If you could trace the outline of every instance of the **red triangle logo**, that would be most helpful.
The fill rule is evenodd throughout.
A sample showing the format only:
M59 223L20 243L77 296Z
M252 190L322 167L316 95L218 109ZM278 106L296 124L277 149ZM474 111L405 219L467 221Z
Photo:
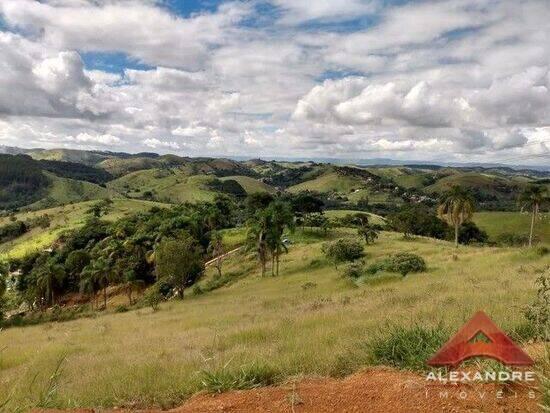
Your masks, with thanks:
M479 311L426 363L431 366L446 366L455 367L465 360L474 357L485 357L495 359L506 365L529 366L533 365L533 360L518 346L483 312ZM487 341L474 341L478 336L486 337Z

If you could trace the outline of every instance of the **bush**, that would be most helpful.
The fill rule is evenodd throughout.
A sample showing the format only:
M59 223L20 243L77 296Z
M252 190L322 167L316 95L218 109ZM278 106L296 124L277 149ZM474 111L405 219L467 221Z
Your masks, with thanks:
M550 335L550 271L538 277L535 283L538 287L537 294L533 303L526 309L525 314L526 319L533 325L537 332L538 337L542 339L547 339Z
M396 272L404 276L405 276L409 273L422 272L426 270L426 264L423 258L415 254L409 253L397 253L397 254L390 256L386 264L386 271Z
M143 298L144 303L149 306L155 311L159 310L160 303L163 301L164 297L160 291L159 286L155 284L145 291Z
M384 365L403 369L423 371L427 368L426 361L445 343L449 336L448 330L441 325L434 327L426 327L418 324L411 327L391 326L386 331L386 333L375 338L368 344L369 357L372 364Z
M322 250L327 258L337 266L338 263L342 262L355 260L363 256L363 244L357 240L347 239L338 239L337 241L323 244Z
M538 256L543 256L547 255L550 251L550 250L548 247L544 246L538 246L535 251Z
M353 262L345 266L343 273L344 276L349 278L356 279L360 278L363 275L365 271L365 266L364 262Z
M496 238L497 244L505 246L520 246L527 245L529 241L529 237L526 235L521 235L510 233L502 233Z
M474 222L469 221L462 224L459 229L459 242L462 244L483 243L487 242L488 238L487 233L479 228ZM452 235L450 235L449 239L452 239Z
M231 390L240 390L249 389L271 385L276 382L277 374L271 367L261 364L255 364L244 366L235 370L230 369L227 364L217 370L211 371L205 370L201 371L201 382L203 386L207 391L219 393Z

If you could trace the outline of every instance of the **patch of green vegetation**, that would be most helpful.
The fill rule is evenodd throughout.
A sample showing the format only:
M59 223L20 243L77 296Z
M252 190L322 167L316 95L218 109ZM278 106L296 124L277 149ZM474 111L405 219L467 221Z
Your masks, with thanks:
M357 214L364 214L368 215L369 219L369 223L379 225L384 225L386 222L385 218L379 215L357 210L327 210L323 212L328 218L332 219L336 219L343 218Z
M308 191L324 193L329 192L350 193L353 189L358 189L364 185L359 178L350 176L343 176L335 172L328 172L318 177L290 187L287 190L292 193L295 193L303 191Z
M19 258L29 253L42 250L49 247L63 232L82 226L89 215L88 210L98 201L88 201L35 211L22 212L14 215L15 219L22 221L32 220L46 215L50 221L50 226L46 228L37 227L32 229L14 240L0 244L0 258ZM107 213L101 219L109 221L115 221L126 216L139 212L147 211L153 207L169 207L169 205L156 202L118 198L113 199L113 203ZM7 224L11 220L7 217L0 217L0 226Z
M453 331L459 328L468 316L482 309L504 329L509 330L524 320L518 309L533 301L538 270L550 264L549 255L535 259L514 248L460 247L458 251L448 242L428 239L403 240L400 234L382 232L375 244L366 247L367 262L378 260L397 251L412 252L425 258L430 264L429 271L422 277L396 277L377 284L352 285L322 258L321 245L335 235L355 237L355 231L331 230L326 239L319 232L302 243L300 230L292 238L288 253L281 256L281 276L261 278L256 259L241 254L229 257L224 264L224 272L238 274L240 278L229 286L194 297L190 295L184 300L160 304L160 310L143 309L59 323L7 329L0 336L2 355L0 373L4 388L13 391L11 405L17 405L28 399L31 380L40 385L46 383L59 357L68 353L58 387L56 407L113 406L150 407L172 407L193 393L202 389L200 371L217 372L203 362L205 357L219 362L231 360L233 375L242 367L269 360L270 366L277 366L277 374L281 379L297 374L340 375L370 363L367 352L360 350L356 358L348 357L352 349L361 349L378 335L382 324L403 325L412 319L429 331L436 331L438 324L433 322L433 314L445 314L445 325ZM416 358L400 352L399 360L415 365ZM216 270L209 267L206 277L212 277ZM302 288L314 284L315 288Z
M183 170L176 168L171 169L157 169L143 170L131 173L108 183L107 187L122 193L131 198L146 198L162 202L175 203L207 201L211 201L217 193L210 188L210 184L217 178L210 175L196 175L190 176Z
M228 176L220 179L223 180L234 180L238 182L245 190L248 194L261 192L262 193L272 193L272 194L276 192L275 188L257 179L246 176Z
M499 237L505 234L513 234L528 237L530 228L531 216L530 212L508 212L493 211L489 212L478 212L474 214L473 221L482 229L487 232L492 241L497 241ZM543 212L538 217L535 223L534 232L534 236L539 239L542 243L550 244L550 214Z
M407 370L422 371L427 369L426 361L437 352L448 339L450 335L448 330L441 325L430 326L426 326L419 324L415 324L409 327L398 325L388 326L367 344L368 351L373 364L389 366Z

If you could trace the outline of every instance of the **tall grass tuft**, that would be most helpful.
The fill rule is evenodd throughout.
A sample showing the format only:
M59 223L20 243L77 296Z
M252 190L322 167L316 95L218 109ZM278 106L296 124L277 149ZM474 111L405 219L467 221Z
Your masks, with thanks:
M368 343L368 347L372 364L384 365L409 370L423 371L427 369L426 361L442 346L449 337L449 331L444 327L441 324L435 327L429 327L417 324L415 325L406 327L395 325L388 328L385 333L381 334Z
M200 375L201 383L204 389L210 392L220 393L232 390L237 390L250 389L274 384L277 380L278 374L274 369L267 365L259 363L253 363L249 365L244 365L234 369L229 366L230 362L220 368L213 370L201 370Z

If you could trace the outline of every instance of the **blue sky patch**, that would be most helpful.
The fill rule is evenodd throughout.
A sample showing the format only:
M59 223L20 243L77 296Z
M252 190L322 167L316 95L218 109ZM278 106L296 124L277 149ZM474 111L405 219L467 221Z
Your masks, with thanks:
M80 52L83 61L87 70L99 70L111 73L123 74L125 69L146 70L154 69L154 67L141 63L136 60L131 58L125 54L120 52Z

